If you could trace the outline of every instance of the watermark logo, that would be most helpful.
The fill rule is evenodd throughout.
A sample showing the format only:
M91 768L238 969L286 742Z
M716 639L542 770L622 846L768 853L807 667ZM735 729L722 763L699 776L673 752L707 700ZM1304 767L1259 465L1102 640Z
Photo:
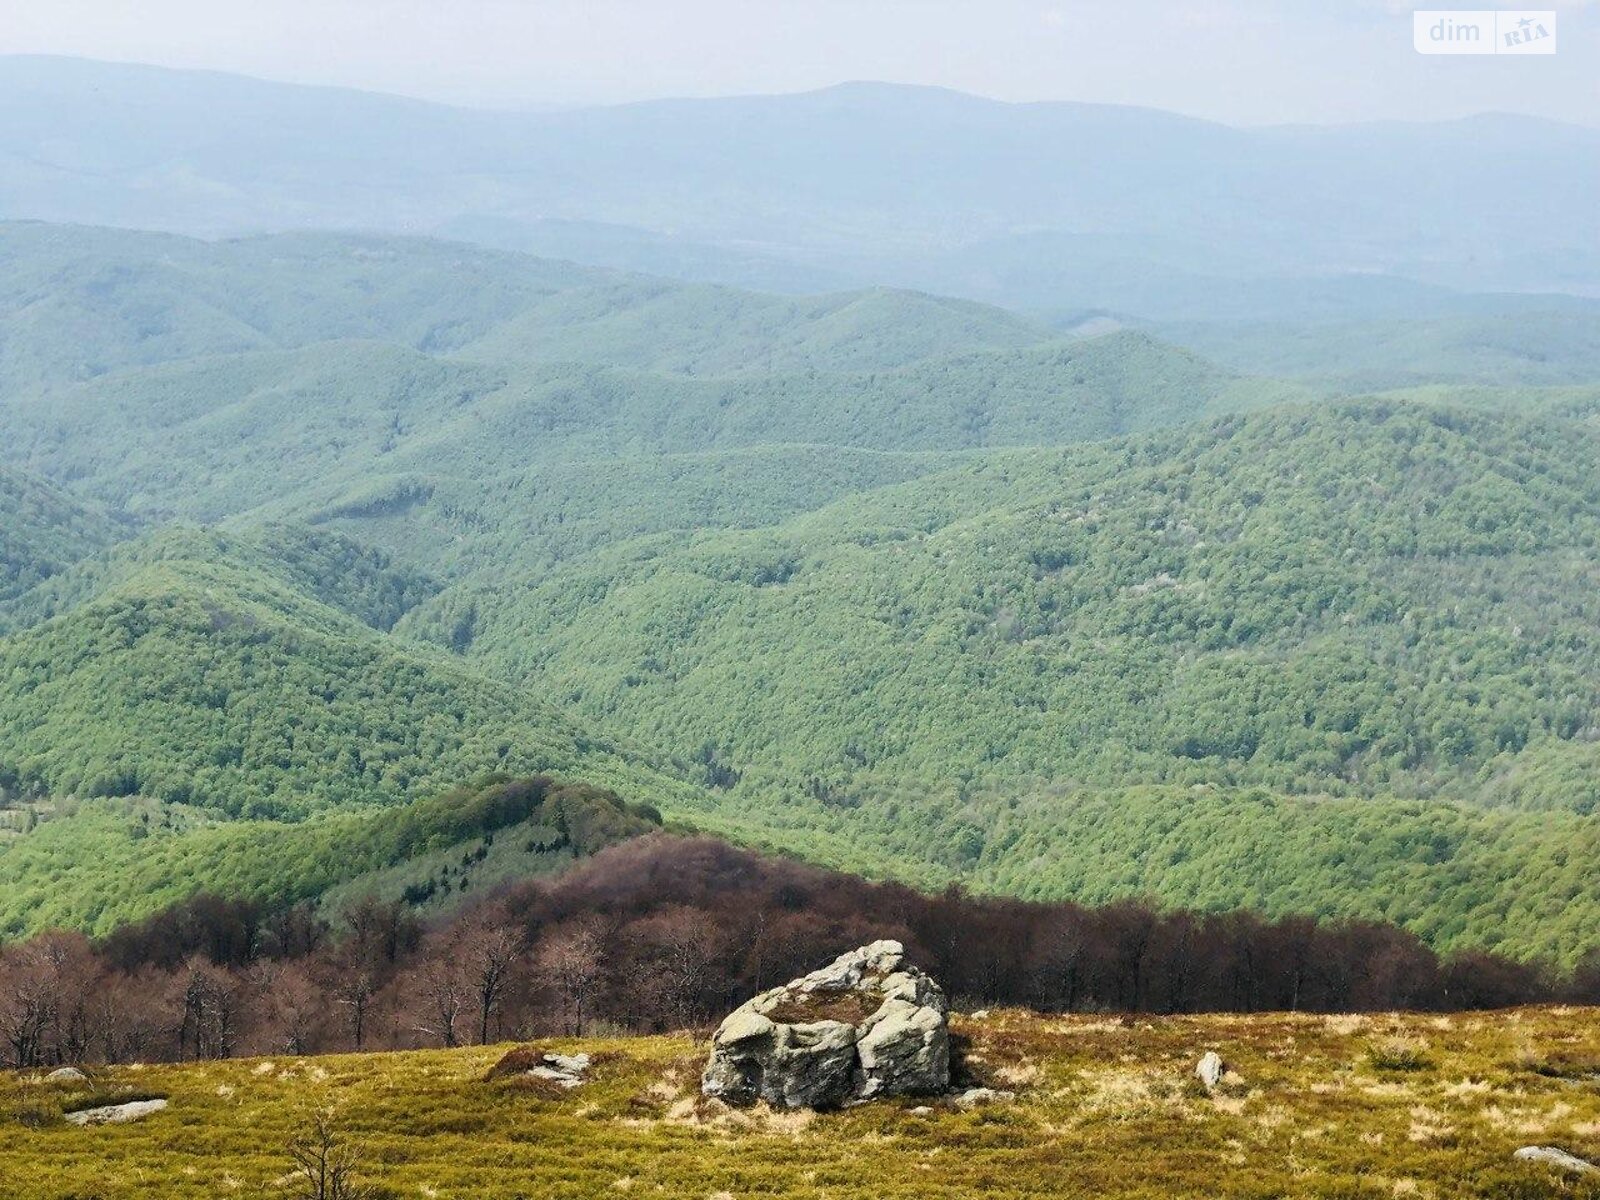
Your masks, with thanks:
M1549 10L1532 11L1472 10L1425 10L1414 12L1414 47L1421 54L1554 54L1556 50L1556 12Z

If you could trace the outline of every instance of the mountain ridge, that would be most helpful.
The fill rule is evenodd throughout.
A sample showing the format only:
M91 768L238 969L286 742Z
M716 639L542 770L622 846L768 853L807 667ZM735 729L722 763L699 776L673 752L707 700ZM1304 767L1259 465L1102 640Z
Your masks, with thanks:
M1035 265L1053 274L1056 304L1097 307L1138 279L1171 271L1259 280L1263 288L1245 314L1271 319L1273 280L1368 271L1477 291L1594 291L1600 277L1591 200L1600 166L1600 137L1588 125L1506 124L1243 129L1150 110L1056 102L1018 104L892 85L764 97L724 97L530 113L491 112L145 68L96 71L95 64L0 59L0 213L57 220L103 220L216 234L299 226L435 231L471 219L594 222L704 246L677 265L689 271L780 281L814 271L864 283L910 283L933 290L1037 307L1037 291L1009 285L993 271L983 243L1033 229L1085 236L1097 253L1119 245L1135 251L1125 264L1060 248ZM1519 210L1548 211L1553 218L1484 254L1482 232ZM1414 164L1413 186L1397 191L1384 164L1398 157ZM622 257L636 265L673 263L671 250L660 246ZM1424 259L1407 234L1425 213L1434 238ZM237 88L271 100L242 114ZM565 242L575 256L594 252L583 236ZM564 234L547 225L540 235L556 250ZM947 255L965 247L976 261L963 265ZM249 136L206 135L225 126ZM1200 165L1209 185L1193 188Z

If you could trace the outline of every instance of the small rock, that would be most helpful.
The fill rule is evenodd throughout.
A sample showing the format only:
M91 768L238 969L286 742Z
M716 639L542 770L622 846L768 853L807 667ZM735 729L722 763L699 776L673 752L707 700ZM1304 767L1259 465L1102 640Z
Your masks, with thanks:
M574 1075L580 1075L586 1072L591 1064L591 1057L586 1052L573 1055L563 1055L548 1053L544 1055L544 1062L556 1070Z
M169 1102L165 1099L153 1099L88 1109L66 1114L64 1118L67 1122L81 1126L121 1123L137 1120L166 1108Z
M526 1073L530 1076L549 1081L569 1090L585 1082L583 1077L592 1061L588 1054L564 1055L548 1053L542 1055L542 1062L528 1069Z
M957 1105L964 1107L970 1107L978 1104L1008 1101L1014 1098L1014 1093L1009 1091L993 1089L986 1087L975 1087L962 1092L955 1096L954 1101Z
M1226 1069L1224 1062L1220 1056L1215 1051L1208 1051L1201 1059L1196 1068L1195 1073L1207 1090L1214 1090L1219 1084Z
M989 1010L985 1009L980 1009L970 1014L970 1019L979 1021L988 1019L991 1015Z
M535 1066L527 1072L529 1076L553 1082L565 1089L570 1089L581 1085L583 1080L573 1075L545 1066Z
M920 1105L909 1109L911 1115L925 1116L930 1114L934 1111L930 1106L924 1105Z
M87 1081L86 1073L75 1067L67 1066L56 1069L45 1076L46 1082L58 1083L63 1082L83 1082Z
M1600 1172L1600 1167L1557 1148L1546 1146L1527 1146L1514 1151L1514 1158L1524 1161L1537 1162L1568 1172L1584 1174Z

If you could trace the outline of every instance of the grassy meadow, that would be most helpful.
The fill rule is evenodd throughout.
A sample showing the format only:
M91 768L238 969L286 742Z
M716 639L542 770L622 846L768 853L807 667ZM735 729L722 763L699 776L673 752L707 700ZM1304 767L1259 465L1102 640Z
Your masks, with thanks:
M332 1109L373 1197L482 1198L656 1196L705 1198L1140 1197L1493 1197L1600 1196L1600 1177L1573 1179L1511 1158L1517 1146L1545 1143L1600 1158L1600 1026L1592 1009L1546 1008L1471 1015L1273 1016L1126 1019L1003 1012L955 1021L971 1081L1015 1092L1015 1098L962 1108L947 1101L896 1100L831 1114L732 1111L697 1096L704 1044L687 1036L549 1042L547 1049L584 1050L596 1057L587 1082L569 1092L519 1075L488 1077L509 1047L100 1069L86 1086L9 1077L0 1137L0 1194L11 1200L184 1200L233 1196L294 1196L287 1147L317 1108ZM59 1120L62 1109L160 1095L170 1107L135 1124L78 1129ZM1191 1074L1204 1050L1218 1049L1231 1069L1212 1095Z

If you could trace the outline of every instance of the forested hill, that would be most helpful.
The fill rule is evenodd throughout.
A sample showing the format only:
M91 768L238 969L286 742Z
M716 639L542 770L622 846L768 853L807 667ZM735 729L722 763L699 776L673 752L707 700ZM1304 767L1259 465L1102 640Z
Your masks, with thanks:
M1596 386L1431 383L1391 397L1337 397L1317 385L1241 375L1131 329L1075 338L999 310L892 290L798 299L650 280L421 240L302 235L222 242L12 224L0 236L0 524L0 926L59 920L100 929L182 896L183 882L305 897L350 884L335 872L295 873L296 848L369 840L379 818L486 773L555 774L770 848L930 885L956 880L1008 892L1387 917L1438 942L1577 957L1600 921L1588 847L1600 842L1600 614L1594 564L1600 525ZM1587 379L1577 325L1559 378ZM495 872L527 865L501 846Z
M129 530L94 506L82 504L59 489L28 473L0 467L0 603L7 601L125 535Z
M196 538L123 577L112 574L95 597L0 640L0 760L24 789L51 795L156 797L238 817L296 817L332 807L417 798L483 770L553 771L603 784L672 789L641 753L619 740L598 738L536 695L479 677L425 649L405 647L261 570L210 554L216 543Z
M1287 894L1419 922L1435 934L1545 939L1561 922L1467 916L1517 843L1529 856L1558 850L1596 809L1594 715L1600 703L1600 622L1592 567L1600 526L1596 436L1578 427L1396 404L1362 404L1229 418L1205 427L1073 450L1000 454L757 531L651 538L596 555L529 588L460 585L408 614L399 629L440 639L471 612L469 662L574 698L585 717L694 754L733 829L821 849L844 831L861 862L919 862L1032 894L1112 894L1131 885L1197 903L1281 903Z
M1061 444L1172 424L1212 413L1305 397L1306 389L1238 376L1140 334L1122 333L1010 352L977 352L880 372L845 371L698 380L598 366L531 364L503 367L436 358L382 342L333 342L293 351L210 358L117 374L93 383L15 400L0 408L9 457L35 471L72 479L79 490L141 513L215 520L269 506L280 512L295 499L312 508L344 503L346 494L370 492L374 473L477 480L542 464L727 450L774 444L827 444L858 449L919 451Z
M1238 375L1135 331L1078 340L996 308L892 290L799 299L617 275L444 243L310 234L207 243L165 236L15 223L0 226L0 253L11 269L0 289L0 459L152 521L385 517L443 494L459 500L432 508L433 520L490 528L521 513L529 467L559 475L578 463L605 463L786 445L919 452L1076 442L1311 396L1307 387ZM863 487L923 469L848 455ZM810 464L773 470L775 494L809 493ZM720 502L722 466L701 460L709 507L732 514L747 502ZM387 543L394 550L420 554L433 530ZM391 524L353 532L385 539L400 532ZM459 551L472 537L442 536ZM759 499L753 513L783 515Z
M429 239L331 234L285 234L212 242L159 234L24 222L0 222L0 382L11 395L142 366L252 350L286 349L339 340L377 340L434 354L468 350L471 357L502 361L581 362L695 374L801 369L883 369L942 354L1020 347L1051 337L1049 328L1000 309L909 292L880 290L801 298L673 282Z
M6 799L0 833L0 929L35 929L50 921L97 926L144 913L202 886L264 897L309 898L361 871L391 866L405 857L370 853L368 843L401 817L376 813L411 806L485 773L552 773L685 811L698 806L697 794L658 755L593 730L543 697L484 678L436 655L390 642L378 631L417 582L340 539L284 530L277 538L170 534L137 554L135 542L59 577L60 615L29 614L26 627L0 640L0 799ZM343 585L346 603L370 625L294 586L310 570L322 589ZM424 838L417 850L445 850L451 842Z
M1578 427L1383 402L1275 411L1078 450L998 454L759 530L652 538L599 553L524 590L497 579L454 587L401 620L406 633L452 628L464 604L476 614L470 662L581 695L581 711L676 746L716 745L734 769L782 769L798 793L814 777L823 792L861 801L908 778L1253 783L1300 792L1435 794L1589 808L1600 792L1546 794L1525 770L1503 780L1492 769L1510 757L1588 760L1590 715L1600 700L1600 649L1589 562L1600 539L1600 436Z

